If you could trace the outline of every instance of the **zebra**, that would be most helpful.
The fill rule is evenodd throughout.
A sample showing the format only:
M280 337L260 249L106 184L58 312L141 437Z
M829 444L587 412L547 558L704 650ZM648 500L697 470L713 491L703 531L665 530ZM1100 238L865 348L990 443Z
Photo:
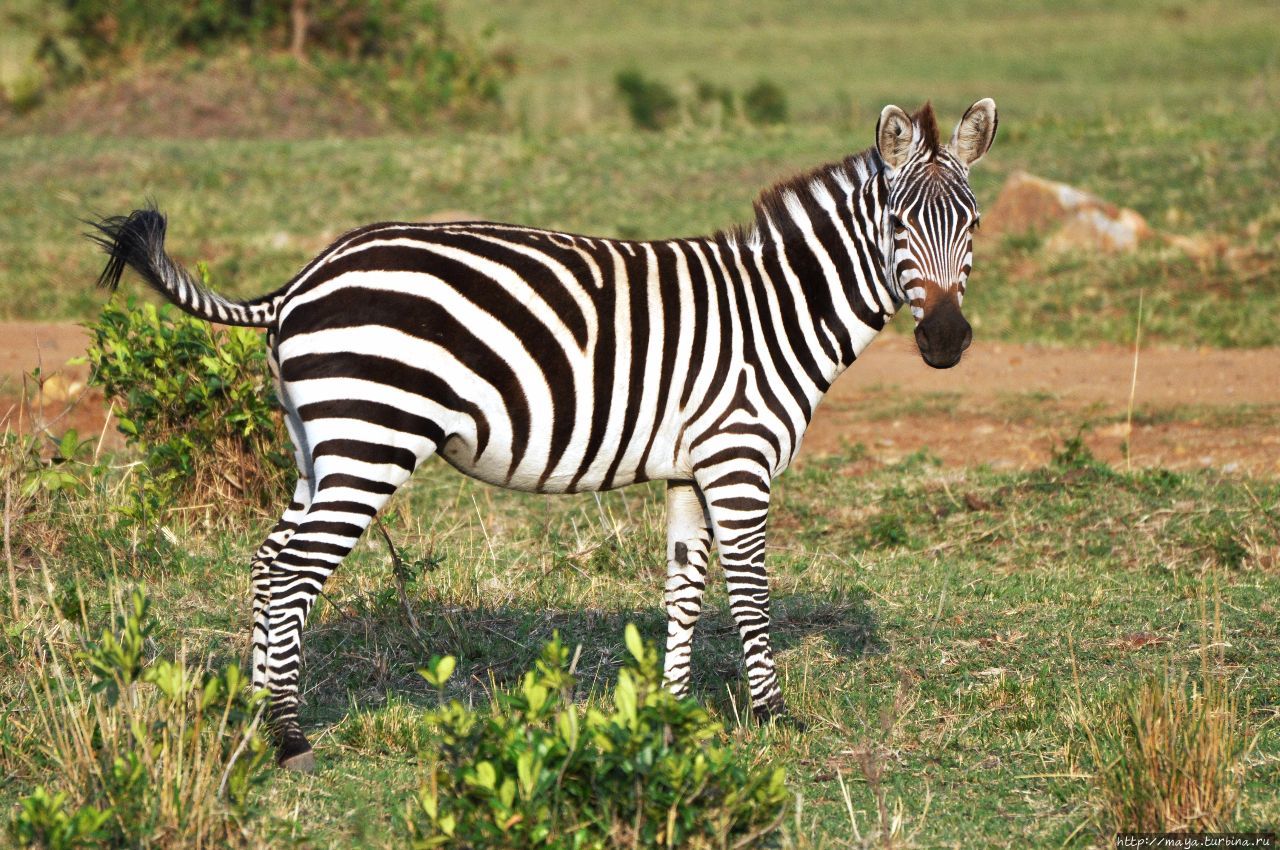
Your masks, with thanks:
M910 306L919 353L932 368L949 368L959 362L973 335L961 311L979 216L967 174L992 145L997 125L996 103L987 97L970 106L944 145L930 103L910 115L891 104L880 113L873 147L775 185L758 197L752 224L697 238L634 241L586 236L493 222L377 223L345 233L276 292L241 302L212 292L165 253L166 218L153 206L97 221L91 237L110 256L97 283L115 291L126 265L187 313L222 324L265 328L269 365L295 451L299 479L290 504L251 560L253 686L268 690L270 727L282 767L312 771L315 759L297 718L302 626L319 591L387 501L425 459L436 454L466 475L510 489L548 493L601 491L647 480L666 480L667 540L665 683L676 696L689 695L692 634L702 608L711 544L716 544L742 646L753 714L762 721L786 715L771 645L765 545L771 481L792 463L820 399L902 306Z

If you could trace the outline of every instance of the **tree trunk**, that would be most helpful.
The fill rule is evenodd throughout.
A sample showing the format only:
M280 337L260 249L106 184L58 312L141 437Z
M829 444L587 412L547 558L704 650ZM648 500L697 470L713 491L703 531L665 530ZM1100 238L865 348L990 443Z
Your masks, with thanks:
M305 61L305 43L308 26L307 0L291 0L291 20L292 26L291 49L292 55L299 61Z

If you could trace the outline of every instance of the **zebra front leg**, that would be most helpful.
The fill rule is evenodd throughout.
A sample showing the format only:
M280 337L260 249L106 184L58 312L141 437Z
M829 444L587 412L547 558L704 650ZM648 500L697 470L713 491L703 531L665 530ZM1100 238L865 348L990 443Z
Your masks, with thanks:
M722 461L699 472L697 479L706 503L708 516L727 584L730 608L740 633L753 713L761 722L787 714L777 680L770 638L770 606L768 582L765 566L766 527L770 493L770 475L763 465L746 461Z
M301 628L328 576L345 558L381 508L428 451L410 461L405 450L365 443L357 447L342 447L363 454L362 460L330 453L315 459L316 492L288 542L272 561L267 572L270 598L267 615L269 640L266 656L266 678L270 696L270 723L277 746L278 764L289 769L309 772L315 768L311 748L298 722L298 682L301 660ZM326 444L319 445L319 451L330 450Z
M667 494L667 574L664 598L667 620L667 637L664 664L664 678L667 688L678 697L688 696L690 686L691 640L701 611L709 553L709 540L705 511L700 495L692 482L675 482L668 485Z

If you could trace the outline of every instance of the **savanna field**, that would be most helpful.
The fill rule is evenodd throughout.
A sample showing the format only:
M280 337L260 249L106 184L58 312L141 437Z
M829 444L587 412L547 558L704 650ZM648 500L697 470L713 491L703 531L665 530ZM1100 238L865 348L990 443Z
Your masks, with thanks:
M243 24L184 2L152 21L84 2L23 2L0 11L0 317L4 576L0 588L0 843L50 847L1108 847L1116 830L1274 831L1280 823L1280 23L1269 2L775 3L397 3L345 17L313 7L306 44L295 50L288 8ZM882 106L933 103L945 133L978 97L999 103L1000 132L970 181L984 210L1019 170L1073 185L1140 214L1161 236L1127 253L1051 250L1048 233L982 225L964 307L976 340L965 364L930 373L911 349L911 318L900 316L838 384L799 463L774 484L769 543L774 643L784 695L799 724L755 725L721 573L713 562L693 652L693 704L657 692L666 542L662 485L556 498L512 493L466 479L440 461L427 462L325 587L304 631L301 722L317 753L314 775L276 770L248 687L250 555L280 515L292 475L257 335L177 319L132 275L113 298L93 287L104 257L82 237L85 217L125 213L153 198L170 219L168 249L226 294L246 298L278 287L341 232L370 221L476 217L633 240L700 234L748 221L756 194L777 180L871 146ZM70 333L79 349L37 350L29 323ZM981 379L984 361L1012 369Z

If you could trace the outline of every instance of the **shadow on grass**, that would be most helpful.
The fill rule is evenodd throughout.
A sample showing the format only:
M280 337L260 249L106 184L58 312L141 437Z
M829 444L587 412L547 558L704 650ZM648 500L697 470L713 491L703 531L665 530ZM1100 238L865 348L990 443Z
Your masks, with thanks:
M335 609L332 605L304 631L305 665L302 674L304 726L336 723L355 706L362 710L375 709L392 699L424 707L437 704L440 697L416 672L432 655L453 655L459 663L445 697L487 703L494 688L510 687L533 665L543 646L557 631L567 646L579 648L576 670L580 698L604 690L614 681L624 655L623 634L626 623L634 622L646 639L661 647L665 639L665 616L659 608L608 610L596 608L531 610L517 606L493 608L411 603L421 632L414 634L394 590ZM819 638L825 652L847 657L886 653L873 610L860 598L830 598L795 593L772 600L774 652L783 654ZM727 608L721 605L704 611L695 637L693 655L693 691L701 701L723 707L727 686L745 696L738 631Z

